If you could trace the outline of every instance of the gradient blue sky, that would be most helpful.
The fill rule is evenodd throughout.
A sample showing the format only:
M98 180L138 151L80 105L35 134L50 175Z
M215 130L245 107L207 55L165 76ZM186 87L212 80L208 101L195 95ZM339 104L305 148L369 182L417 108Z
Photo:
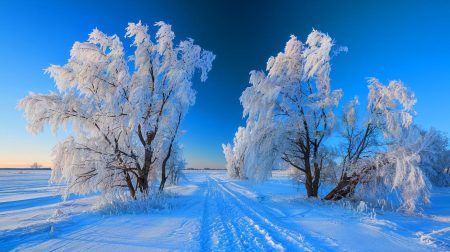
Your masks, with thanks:
M35 161L48 165L52 146L66 134L62 132L55 136L46 131L38 136L32 136L26 130L22 113L16 109L16 103L30 91L45 92L55 89L54 84L42 70L51 64L64 64L69 56L69 51L74 41L84 41L92 29L96 27L109 34L117 34L122 37L127 23L141 20L150 25L157 21L164 20L172 25L178 39L192 37L203 47L214 52L217 57L207 83L194 83L198 92L196 105L191 109L183 125L186 133L182 141L188 165L194 167L223 167L225 162L220 143L231 142L236 128L244 123L239 96L248 84L248 72L253 69L264 69L268 57L282 50L289 36L293 34L304 40L312 28L328 33L335 39L336 44L349 47L349 52L333 59L332 78L332 87L344 89L344 102L356 95L366 97L366 77L379 77L384 82L394 79L401 79L416 92L419 101L416 108L418 113L417 122L426 127L432 126L445 132L450 132L450 9L450 1L234 1L162 1L42 1L0 1L0 167L23 167Z

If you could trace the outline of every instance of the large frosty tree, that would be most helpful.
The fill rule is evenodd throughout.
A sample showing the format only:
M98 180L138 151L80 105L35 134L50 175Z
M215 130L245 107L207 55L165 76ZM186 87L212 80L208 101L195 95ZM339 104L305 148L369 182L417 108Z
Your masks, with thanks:
M129 58L134 63L134 67L129 66L123 45L118 36L108 36L96 29L90 34L87 42L76 42L73 46L68 63L63 66L53 65L46 70L55 81L58 91L47 94L30 94L19 102L18 106L23 109L28 120L28 129L33 133L38 133L48 124L55 133L61 126L70 129L70 136L55 146L52 175L53 181L67 181L69 193L86 193L94 191L113 192L124 188L128 190L131 197L146 196L153 181L160 175L160 189L164 189L164 183L183 163L178 144L180 124L189 108L195 101L195 92L192 87L192 80L196 71L200 72L200 80L205 82L215 56L211 52L203 50L190 39L186 40L174 45L174 34L169 25L161 21L155 24L158 30L154 41L150 37L147 26L139 23L129 23L125 37L133 38L134 55Z
M305 184L308 196L317 196L323 162L322 148L324 140L332 130L334 123L334 116L333 109L338 103L342 95L341 90L331 90L329 74L330 74L330 54L333 44L331 38L326 34L313 30L304 44L293 35L287 43L284 51L275 56L268 59L266 72L254 71L250 72L250 80L251 86L244 91L241 97L241 102L244 108L244 116L247 116L247 124L242 133L237 132L233 149L230 145L225 149L227 154L227 166L236 167L243 170L247 177L259 180L267 178L270 174L273 167L281 159L305 174Z

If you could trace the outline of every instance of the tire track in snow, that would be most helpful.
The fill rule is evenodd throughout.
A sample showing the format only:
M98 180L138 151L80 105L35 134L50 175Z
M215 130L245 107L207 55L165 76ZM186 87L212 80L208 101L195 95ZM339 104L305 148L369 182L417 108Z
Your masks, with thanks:
M246 224L237 208L226 198L223 192L219 190L215 182L208 178L208 186L205 195L203 218L201 233L201 251L270 251L276 249L264 242L264 237L253 230Z
M201 233L201 244L202 251L210 250L219 251L316 251L328 251L337 249L333 243L326 239L318 239L314 237L305 242L304 235L290 229L287 224L282 222L265 206L231 190L224 185L219 179L213 177L209 177L207 183L207 188L205 195L203 218ZM314 247L309 243L314 241Z
M227 180L225 184L221 179L220 185L230 192L235 199L239 200L243 204L248 206L253 205L256 207L251 208L258 213L262 218L263 216L265 221L268 218L276 223L280 227L286 227L290 225L281 219L287 217L284 212L279 209L273 208L251 199L250 197L254 196L258 198L262 198L251 192L249 192L247 188L237 184L233 182L228 181ZM290 228L282 228L285 230L280 233L289 233L288 237L296 237L299 235L304 237L306 236L309 241L314 242L314 250L327 251L347 251L344 249L339 247L339 244L337 244L335 239L317 233L309 230L305 230L306 232L299 233L295 231ZM292 218L312 211L312 208L307 210L294 216L289 216ZM281 213L284 217L278 217ZM297 224L291 223L292 226ZM229 188L233 186L233 189Z
M255 203L253 202L243 202L233 193L224 186L221 181L216 178L212 178L215 182L217 187L222 191L227 194L228 198L232 200L230 203L240 208L241 213L246 217L243 218L247 221L248 225L252 226L256 232L263 234L265 237L267 242L271 244L277 244L277 250L281 251L290 250L296 250L300 249L306 251L312 251L313 249L303 240L303 236L299 235L293 236L285 236L286 232L280 232L281 228L277 226L270 221L265 216L260 214L259 211L252 207L250 203Z
M249 198L241 192L237 192L229 188L218 178L211 178L215 183L218 188L226 194L226 198L231 199L231 204L233 204L240 208L243 215L247 216L249 225L253 225L255 229L272 237L273 242L281 244L284 248L282 250L286 249L289 251L293 250L318 251L332 251L339 250L336 243L328 238L313 234L307 236L296 231L289 227L288 223L284 222L277 217L270 208Z

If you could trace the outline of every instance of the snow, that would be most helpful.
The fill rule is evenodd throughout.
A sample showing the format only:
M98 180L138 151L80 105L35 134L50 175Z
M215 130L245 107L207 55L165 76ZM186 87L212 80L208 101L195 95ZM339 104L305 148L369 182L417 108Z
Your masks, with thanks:
M50 170L0 170L0 251L51 251L55 250L138 251L171 251L175 250L190 251L397 251L444 251L450 249L450 188L433 188L431 195L431 205L424 209L423 213L414 215L370 209L365 203L338 203L306 198L303 186L296 186L284 172L274 172L272 179L262 184L253 184L249 181L229 180L225 171L185 171L185 176L178 186L171 186L166 189L170 195L164 207L155 209L148 213L133 213L111 214L98 206L99 195L93 194L83 197L69 197L65 202L60 198L58 186L49 185Z

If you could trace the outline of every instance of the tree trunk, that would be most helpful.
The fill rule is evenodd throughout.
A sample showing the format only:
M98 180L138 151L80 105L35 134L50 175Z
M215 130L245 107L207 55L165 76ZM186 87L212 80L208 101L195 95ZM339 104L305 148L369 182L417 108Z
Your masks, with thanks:
M321 171L318 164L315 161L314 166L314 177L312 185L313 193L312 197L318 197L318 191L320 184L320 175L321 177L320 171Z
M144 164L142 170L138 171L139 177L138 176L137 181L139 188L140 192L146 196L148 193L148 187L149 189L148 180L148 176L151 168L152 152L148 150L145 150L144 157Z
M305 167L305 186L308 198L309 197L317 197L317 194L315 194L314 189L313 177L312 176L310 164L309 159L305 159L305 163L304 161Z
M173 141L170 144L167 154L163 161L161 169L161 180L159 188L160 193L162 191L163 191L165 184L165 183L167 179L166 173L166 169L167 163L170 157L172 151Z
M351 176L343 175L336 187L331 191L323 198L326 200L338 200L351 196L354 192L356 187L359 183L361 177L354 173Z
M163 191L167 178L166 173L166 169L167 163L171 155L174 142L177 135L182 116L182 115L181 111L178 115L178 119L175 130L170 143L168 151L165 158L164 159L162 165L161 176L161 180L159 188L160 193L162 191Z
M312 187L311 175L307 173L305 173L305 188L307 192L307 196L309 197L313 196Z
M235 176L240 179L241 177L240 170L241 169L237 166L234 167L235 172Z
M159 190L161 193L164 189L164 188L167 178L165 175L165 172L163 176L162 174L161 182L160 183Z
M341 178L339 182L333 190L324 197L325 200L339 200L351 196L354 192L358 184L366 180L365 177L371 172L381 165L389 165L389 159L384 159L377 164L372 164L368 165L359 171L358 173L354 172L349 176L344 173Z
M131 178L128 173L129 172L124 171L126 181L128 188L130 192L130 196L134 199L136 199L136 192L134 188L132 183Z

